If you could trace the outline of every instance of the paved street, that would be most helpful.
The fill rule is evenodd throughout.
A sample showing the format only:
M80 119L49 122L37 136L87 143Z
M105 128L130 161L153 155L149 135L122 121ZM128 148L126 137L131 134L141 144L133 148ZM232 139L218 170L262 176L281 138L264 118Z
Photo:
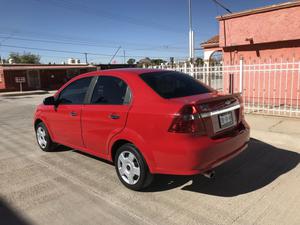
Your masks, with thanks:
M143 192L134 192L127 189L119 182L114 169L112 165L99 159L71 150L61 147L55 152L45 154L37 146L32 126L32 119L35 106L47 95L13 96L0 97L0 224L99 224L205 224L209 225L224 224L279 224L300 224L300 169L299 165L300 155L300 120L257 116L246 116L252 127L251 133L252 137L249 148L238 157L216 169L216 179L209 180L201 176L186 177L176 176L157 176L153 186Z

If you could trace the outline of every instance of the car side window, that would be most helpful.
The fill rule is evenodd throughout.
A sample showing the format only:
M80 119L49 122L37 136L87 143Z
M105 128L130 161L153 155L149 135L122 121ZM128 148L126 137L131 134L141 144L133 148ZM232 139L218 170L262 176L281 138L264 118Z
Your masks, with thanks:
M59 100L60 104L83 104L84 102L85 96L89 87L92 77L86 77L77 80L71 83L64 89L62 91L59 96Z
M124 81L119 78L110 76L99 76L92 95L91 104L113 105L120 105L129 104L130 102L131 96L131 92L129 87L128 86Z

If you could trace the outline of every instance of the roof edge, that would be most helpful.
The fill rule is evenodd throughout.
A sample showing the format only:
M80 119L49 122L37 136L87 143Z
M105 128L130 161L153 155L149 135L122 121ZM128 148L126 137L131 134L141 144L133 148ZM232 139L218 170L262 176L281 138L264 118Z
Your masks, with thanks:
M68 66L73 67L77 67L86 66L86 67L90 66L94 66L95 65L87 64L18 64L20 63L13 64L5 63L1 64L0 62L0 66L8 66L6 67L13 66L20 66L18 67L27 66L40 66L44 67L59 66L64 67Z
M219 42L217 43L202 43L200 44L202 48L208 48L219 47Z
M251 15L265 12L278 10L288 8L299 6L300 6L300 1L297 1L293 2L287 2L279 4L272 5L264 7L262 7L254 9L247 10L235 13L222 15L223 16L218 16L215 18L219 21L234 18Z

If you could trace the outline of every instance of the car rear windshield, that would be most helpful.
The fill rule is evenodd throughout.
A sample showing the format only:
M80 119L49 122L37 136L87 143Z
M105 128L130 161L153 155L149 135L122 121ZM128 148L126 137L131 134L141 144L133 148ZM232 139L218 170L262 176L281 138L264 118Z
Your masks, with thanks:
M153 72L141 74L140 77L158 94L162 97L167 99L174 98L184 97L189 96L206 93L213 92L211 90L189 75L183 73L171 71L161 71L157 72Z

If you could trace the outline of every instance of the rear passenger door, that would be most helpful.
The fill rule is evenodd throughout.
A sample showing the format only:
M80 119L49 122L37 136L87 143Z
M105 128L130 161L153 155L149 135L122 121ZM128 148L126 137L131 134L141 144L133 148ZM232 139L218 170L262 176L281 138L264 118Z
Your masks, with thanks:
M90 97L90 103L83 105L82 112L82 132L84 143L85 145L92 154L107 154L107 148L108 140L116 134L120 132L125 126L130 105L131 97L131 92L129 87L125 81L117 77L111 76L103 76L99 76L92 93Z

